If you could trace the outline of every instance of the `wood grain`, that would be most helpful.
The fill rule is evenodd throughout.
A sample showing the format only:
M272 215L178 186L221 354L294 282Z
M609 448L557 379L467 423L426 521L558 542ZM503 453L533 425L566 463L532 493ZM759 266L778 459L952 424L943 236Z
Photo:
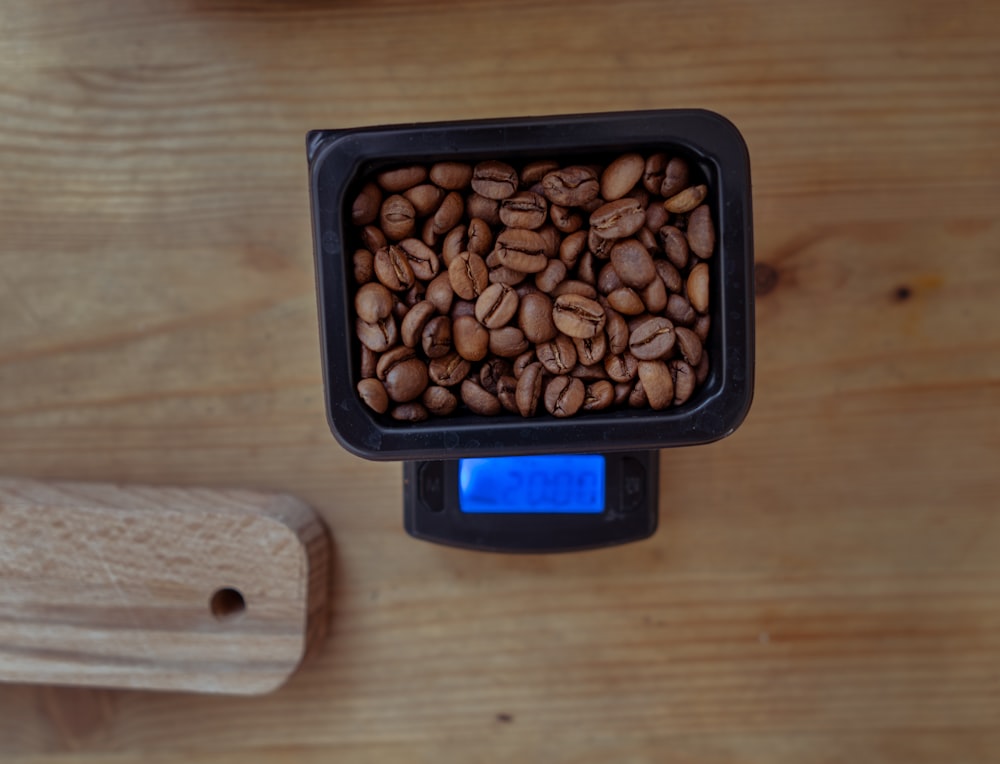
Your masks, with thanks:
M319 657L276 694L256 700L0 687L0 753L5 761L286 761L805 762L988 762L1000 759L1000 597L1000 311L1000 10L995 2L745 2L741 0L490 2L155 0L39 0L0 8L0 470L24 476L259 488L299 495L320 511L337 541L332 628ZM339 449L327 430L322 402L303 138L308 129L395 122L677 106L714 108L736 121L751 147L759 277L756 401L742 429L721 444L662 453L661 528L652 540L617 550L541 558L480 555L416 543L401 532L400 466L359 461Z
M327 601L328 542L323 526L309 507L292 497L243 491L200 490L0 479L0 681L239 694L264 694L283 684L323 634Z

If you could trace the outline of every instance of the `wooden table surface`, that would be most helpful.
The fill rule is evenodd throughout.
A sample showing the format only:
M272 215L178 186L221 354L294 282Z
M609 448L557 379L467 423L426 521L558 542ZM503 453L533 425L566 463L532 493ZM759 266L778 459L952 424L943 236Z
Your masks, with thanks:
M625 762L991 762L1000 760L1000 10L996 2L693 2L305 0L34 0L0 5L0 471L12 476L279 489L300 496L322 511L336 544L331 629L321 653L276 694L255 699L0 686L0 759L9 764L48 762ZM457 551L410 540L401 529L401 468L349 457L327 430L320 373L304 144L307 129L442 119L690 106L720 110L743 130L752 156L758 271L757 393L749 418L733 437L711 446L662 452L661 527L652 540L611 550L562 556L510 557Z

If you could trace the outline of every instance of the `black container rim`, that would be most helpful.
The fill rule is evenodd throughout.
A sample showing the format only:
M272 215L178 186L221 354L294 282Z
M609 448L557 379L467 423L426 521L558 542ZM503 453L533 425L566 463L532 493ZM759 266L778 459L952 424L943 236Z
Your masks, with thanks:
M331 430L342 446L354 454L374 461L449 459L472 456L595 452L661 448L709 443L730 435L745 419L754 395L754 288L751 193L749 155L743 137L733 123L717 113L701 109L658 110L419 123L313 131L307 134L317 293L327 415ZM356 361L350 339L352 301L346 265L344 208L347 194L360 177L381 165L420 162L605 154L641 147L679 150L695 160L711 180L709 197L719 234L711 264L713 368L703 390L685 405L663 411L619 410L563 419L477 416L473 414L414 423L397 422L371 411L360 400L354 387Z

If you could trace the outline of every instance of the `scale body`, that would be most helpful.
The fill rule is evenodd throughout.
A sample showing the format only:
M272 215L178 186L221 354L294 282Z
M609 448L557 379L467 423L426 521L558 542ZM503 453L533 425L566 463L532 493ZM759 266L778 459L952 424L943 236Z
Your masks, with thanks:
M408 534L423 540L484 551L505 552L549 552L582 550L625 543L649 537L656 531L659 472L658 451L647 450L612 453L498 457L404 462L404 524Z

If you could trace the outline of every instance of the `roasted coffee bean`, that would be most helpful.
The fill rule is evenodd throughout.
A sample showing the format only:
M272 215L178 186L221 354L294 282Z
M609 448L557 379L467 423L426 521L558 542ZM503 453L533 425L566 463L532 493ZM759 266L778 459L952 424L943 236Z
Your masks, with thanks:
M521 374L525 368L531 364L536 362L537 358L534 349L529 349L517 357L512 364L513 374L514 378L520 378Z
M374 225L368 225L363 228L361 234L361 238L364 248L374 253L387 246L387 240L381 229Z
M464 252L452 261L448 270L450 282L455 294L466 300L474 300L489 286L489 271L482 258L469 252Z
M503 376L510 376L512 373L512 364L508 359L502 358L490 358L484 362L479 372L479 381L481 386L486 390L492 394L496 394L499 379Z
M437 254L429 247L420 240L413 238L408 238L403 240L396 246L405 253L406 258L415 277L424 281L429 281L436 276L440 268L440 262Z
M641 379L636 379L632 384L632 389L628 398L628 405L632 408L644 408L648 406L648 401Z
M613 264L610 261L602 266L597 278L596 288L600 294L606 295L618 288L624 286Z
M444 238L434 230L434 223L433 218L428 218L423 223L420 229L420 240L429 247L436 250Z
M674 386L670 370L664 361L639 361L638 375L650 407L656 410L662 410L670 406L674 399Z
M392 418L399 421L414 423L422 422L427 420L429 415L425 406L418 402L409 402L398 405L394 408L391 413Z
M508 198L518 190L519 180L517 173L513 167L505 163L494 160L489 160L477 164L474 169L471 184L476 193L489 199L500 200Z
M396 193L404 191L425 181L427 177L427 169L419 164L405 167L396 168L379 173L376 178L380 186L389 193Z
M562 282L552 291L551 296L557 298L563 295L567 295L571 294L583 297L592 300L596 300L598 295L597 290L591 285L582 281L574 280L567 280Z
M378 250L374 256L374 270L379 282L392 291L399 292L409 289L414 283L415 277L406 252L397 245L392 245Z
M596 287L598 273L604 262L595 257L592 252L586 251L580 257L577 267L577 280L590 285Z
M469 244L468 227L464 225L457 225L446 234L441 245L441 254L445 268L450 267L452 261L463 252L470 251ZM478 254L482 254L474 251L474 254Z
M685 269L689 261L689 247L687 239L684 233L674 226L667 225L660 228L659 233L664 253L672 265L679 269Z
M489 340L488 344L489 352L502 358L514 359L528 349L529 344L521 330L514 326L505 326L489 331Z
M402 295L402 301L408 309L419 303L424 300L426 289L425 282L421 281L417 281Z
M354 276L356 284L363 285L371 281L374 276L374 257L372 253L365 249L358 249L354 252L353 259Z
M597 258L603 260L607 260L614 245L615 239L607 239L600 236L592 227L588 231L587 248Z
M608 340L608 353L613 354L625 352L628 346L629 330L625 320L618 312L610 308L605 308L606 322L605 330Z
M635 378L638 370L638 360L630 353L625 352L606 356L604 363L604 368L609 378L616 382L629 382Z
M660 359L668 356L675 344L676 336L673 324L668 319L658 316L647 319L637 326L631 333L629 344L629 351L640 361Z
M607 339L604 332L600 332L592 338L581 339L575 337L573 341L577 354L578 362L584 366L590 366L602 362L607 353L608 346Z
M419 217L424 217L431 214L440 206L441 202L445 195L443 190L435 185L426 183L412 187L402 194L411 204Z
M421 345L426 356L430 359L440 358L448 354L452 350L451 320L445 316L435 316L425 324L421 337Z
M651 204L646 209L646 227L652 231L657 232L664 226L668 224L670 215L661 204Z
M560 168L559 163L553 160L535 160L525 165L520 174L522 185L529 186L541 182L545 175Z
M664 208L671 213L688 213L703 202L707 194L707 186L701 185L691 186L681 191L675 195L667 199L663 204Z
M559 335L554 340L537 345L535 349L536 356L546 371L552 374L567 374L578 362L576 347L572 339L564 335Z
M693 393L697 383L694 370L688 363L679 359L673 359L668 364L673 383L674 391L674 396L673 405L680 405L686 402L690 398Z
M612 383L605 379L601 379L592 382L586 385L584 399L582 408L587 411L598 411L606 409L611 406L614 401L614 387Z
M644 246L634 239L626 239L616 243L611 251L611 262L621 281L624 285L639 289L644 288L658 275L652 257Z
M644 226L636 233L635 238L652 254L659 253L661 249L660 243L656 235L648 228Z
M687 295L693 308L701 313L707 313L709 306L709 271L707 263L702 262L694 266L688 275L686 286Z
M560 232L551 223L547 223L538 229L538 233L542 236L545 246L544 252L547 258L551 259L557 257L562 238Z
M428 372L431 380L438 385L449 387L456 385L469 374L471 367L470 363L464 359L456 352L453 351L444 356L431 360L428 366Z
M494 329L507 325L517 312L519 301L517 294L511 287L504 284L492 284L486 288L476 301L475 317L488 329Z
M515 398L518 410L523 417L530 417L535 414L541 395L543 380L543 371L542 364L537 362L526 367L518 379L515 394Z
M546 247L545 242L541 235L537 232L524 229L507 228L496 237L496 252L501 265L510 269L524 273L537 273L545 269L548 262L545 252Z
M566 376L557 376L545 386L544 403L547 410L556 417L562 418L574 415L583 406L585 395L584 383L578 378Z
M454 291L451 286L449 271L446 270L439 273L427 286L425 293L425 298L432 302L439 313L446 315L449 313L454 296Z
M382 284L375 282L363 285L355 296L355 309L359 318L369 323L374 323L389 316L392 312L393 304L393 297L391 292Z
M403 346L397 346L387 351L381 356L377 365L377 376L383 383L390 399L397 403L409 402L419 397L428 386L428 367L417 355L414 349Z
M668 298L668 294L662 280L657 276L641 291L640 296L647 309L650 313L662 313L667 304Z
M697 318L697 314L691 304L686 297L678 294L671 294L668 299L665 315L676 325L693 326Z
M655 264L657 272L669 293L680 293L683 289L683 279L680 273L674 265L666 260L660 259L656 259Z
M518 408L516 399L517 379L511 376L505 376L500 378L498 382L496 395L502 407L510 413L519 414L520 412Z
M473 193L466 198L466 212L470 219L477 218L484 220L488 225L495 226L500 225L499 210L499 201L494 199L490 199L475 193Z
M598 236L605 239L619 239L632 236L645 225L645 213L637 200L627 197L604 204L591 214L589 221L592 231Z
M493 243L493 233L489 225L484 220L477 218L472 218L469 223L467 230L467 250L482 257L484 257L492 251Z
M548 205L545 197L531 191L521 191L502 200L499 209L499 215L502 223L510 228L538 229L545 223L548 211Z
M459 299L454 301L450 313L449 311L449 316L453 321L461 316L475 316L475 301Z
M618 382L614 383L614 406L624 406L628 404L634 383L631 380L626 382Z
M588 231L579 231L569 235L564 239L559 248L559 259L570 269L575 267L582 253L586 252Z
M370 408L377 413L384 413L388 410L389 404L389 398L384 386L378 379L367 378L361 380L358 384L357 389L362 401Z
M603 330L606 319L604 309L595 300L576 294L562 294L556 298L553 309L553 320L557 328L566 335L573 337L585 338L592 337Z
M376 377L376 371L378 354L366 346L362 344L360 350L360 377L364 379Z
M583 224L583 218L575 209L552 204L549 209L549 217L557 229L564 233L572 233L579 230Z
M710 369L709 354L703 352L701 362L695 370L696 381L699 385L704 383L708 376Z
M448 190L462 190L469 186L473 173L473 169L471 165L459 162L446 161L434 164L430 169L429 176L431 181L443 189Z
M607 375L602 363L586 366L578 362L569 372L568 376L574 377L583 380L585 384L594 381L602 379L607 379Z
M468 377L461 384L460 393L463 401L473 413L486 416L494 416L501 413L502 408L497 397L482 388L478 381Z
M710 330L711 322L710 315L706 314L699 315L694 324L693 330L698 337L703 343L707 342L708 335Z
M434 305L426 299L410 308L400 324L400 336L405 346L416 347L421 344L424 329L436 312Z
M409 308L405 301L397 294L393 294L393 302L392 315L396 320L397 322L401 322L405 316Z
M552 318L553 303L549 297L539 292L532 292L521 298L519 303L518 324L528 341L537 345L554 339L558 332Z
M665 172L668 162L668 158L666 154L662 153L655 153L648 158L645 163L642 180L644 188L651 194L658 195L665 176Z
M643 157L637 153L628 153L617 158L606 167L601 175L600 186L600 195L606 200L611 201L623 197L631 191L642 177L645 163Z
M416 213L412 204L404 197L400 195L392 195L385 199L382 205L380 213L380 224L382 231L388 239L396 241L413 236L416 229Z
M376 322L368 323L359 318L356 323L356 333L362 344L374 352L379 353L386 351L398 341L398 329L394 318L390 316Z
M685 327L675 327L676 343L683 357L692 367L696 367L700 362L703 349L702 342L693 331Z
M458 191L452 191L446 195L434 215L432 228L435 233L441 235L445 234L461 221L465 208L463 197Z
M458 401L455 395L447 388L435 385L427 388L422 395L421 401L430 414L441 416L447 416L453 413L457 407Z
M369 225L375 221L378 217L382 202L382 192L375 183L369 182L364 185L352 205L351 218L353 224L357 226Z
M478 322L474 316L461 316L453 320L452 329L452 340L456 351L465 359L473 362L482 360L486 355L489 349L489 331Z
M564 206L581 206L597 198L600 188L596 173L591 168L580 166L572 166L550 172L542 178L543 195L552 203Z
M706 259L712 256L715 245L715 233L710 208L702 203L689 214L686 234L690 250L700 257Z
M489 276L490 283L494 283L505 284L509 286L514 286L524 282L527 274L499 265L490 269Z
M689 181L689 169L687 163L682 159L675 157L668 162L664 172L664 178L659 190L660 195L666 198L673 197L684 189L687 185Z
M622 314L630 316L639 315L645 312L646 308L639 294L634 289L624 286L613 291L607 295L607 299L612 308Z
M566 280L567 269L564 263L557 259L547 260L547 264L544 270L536 275L535 282L537 288L546 293L551 292Z

